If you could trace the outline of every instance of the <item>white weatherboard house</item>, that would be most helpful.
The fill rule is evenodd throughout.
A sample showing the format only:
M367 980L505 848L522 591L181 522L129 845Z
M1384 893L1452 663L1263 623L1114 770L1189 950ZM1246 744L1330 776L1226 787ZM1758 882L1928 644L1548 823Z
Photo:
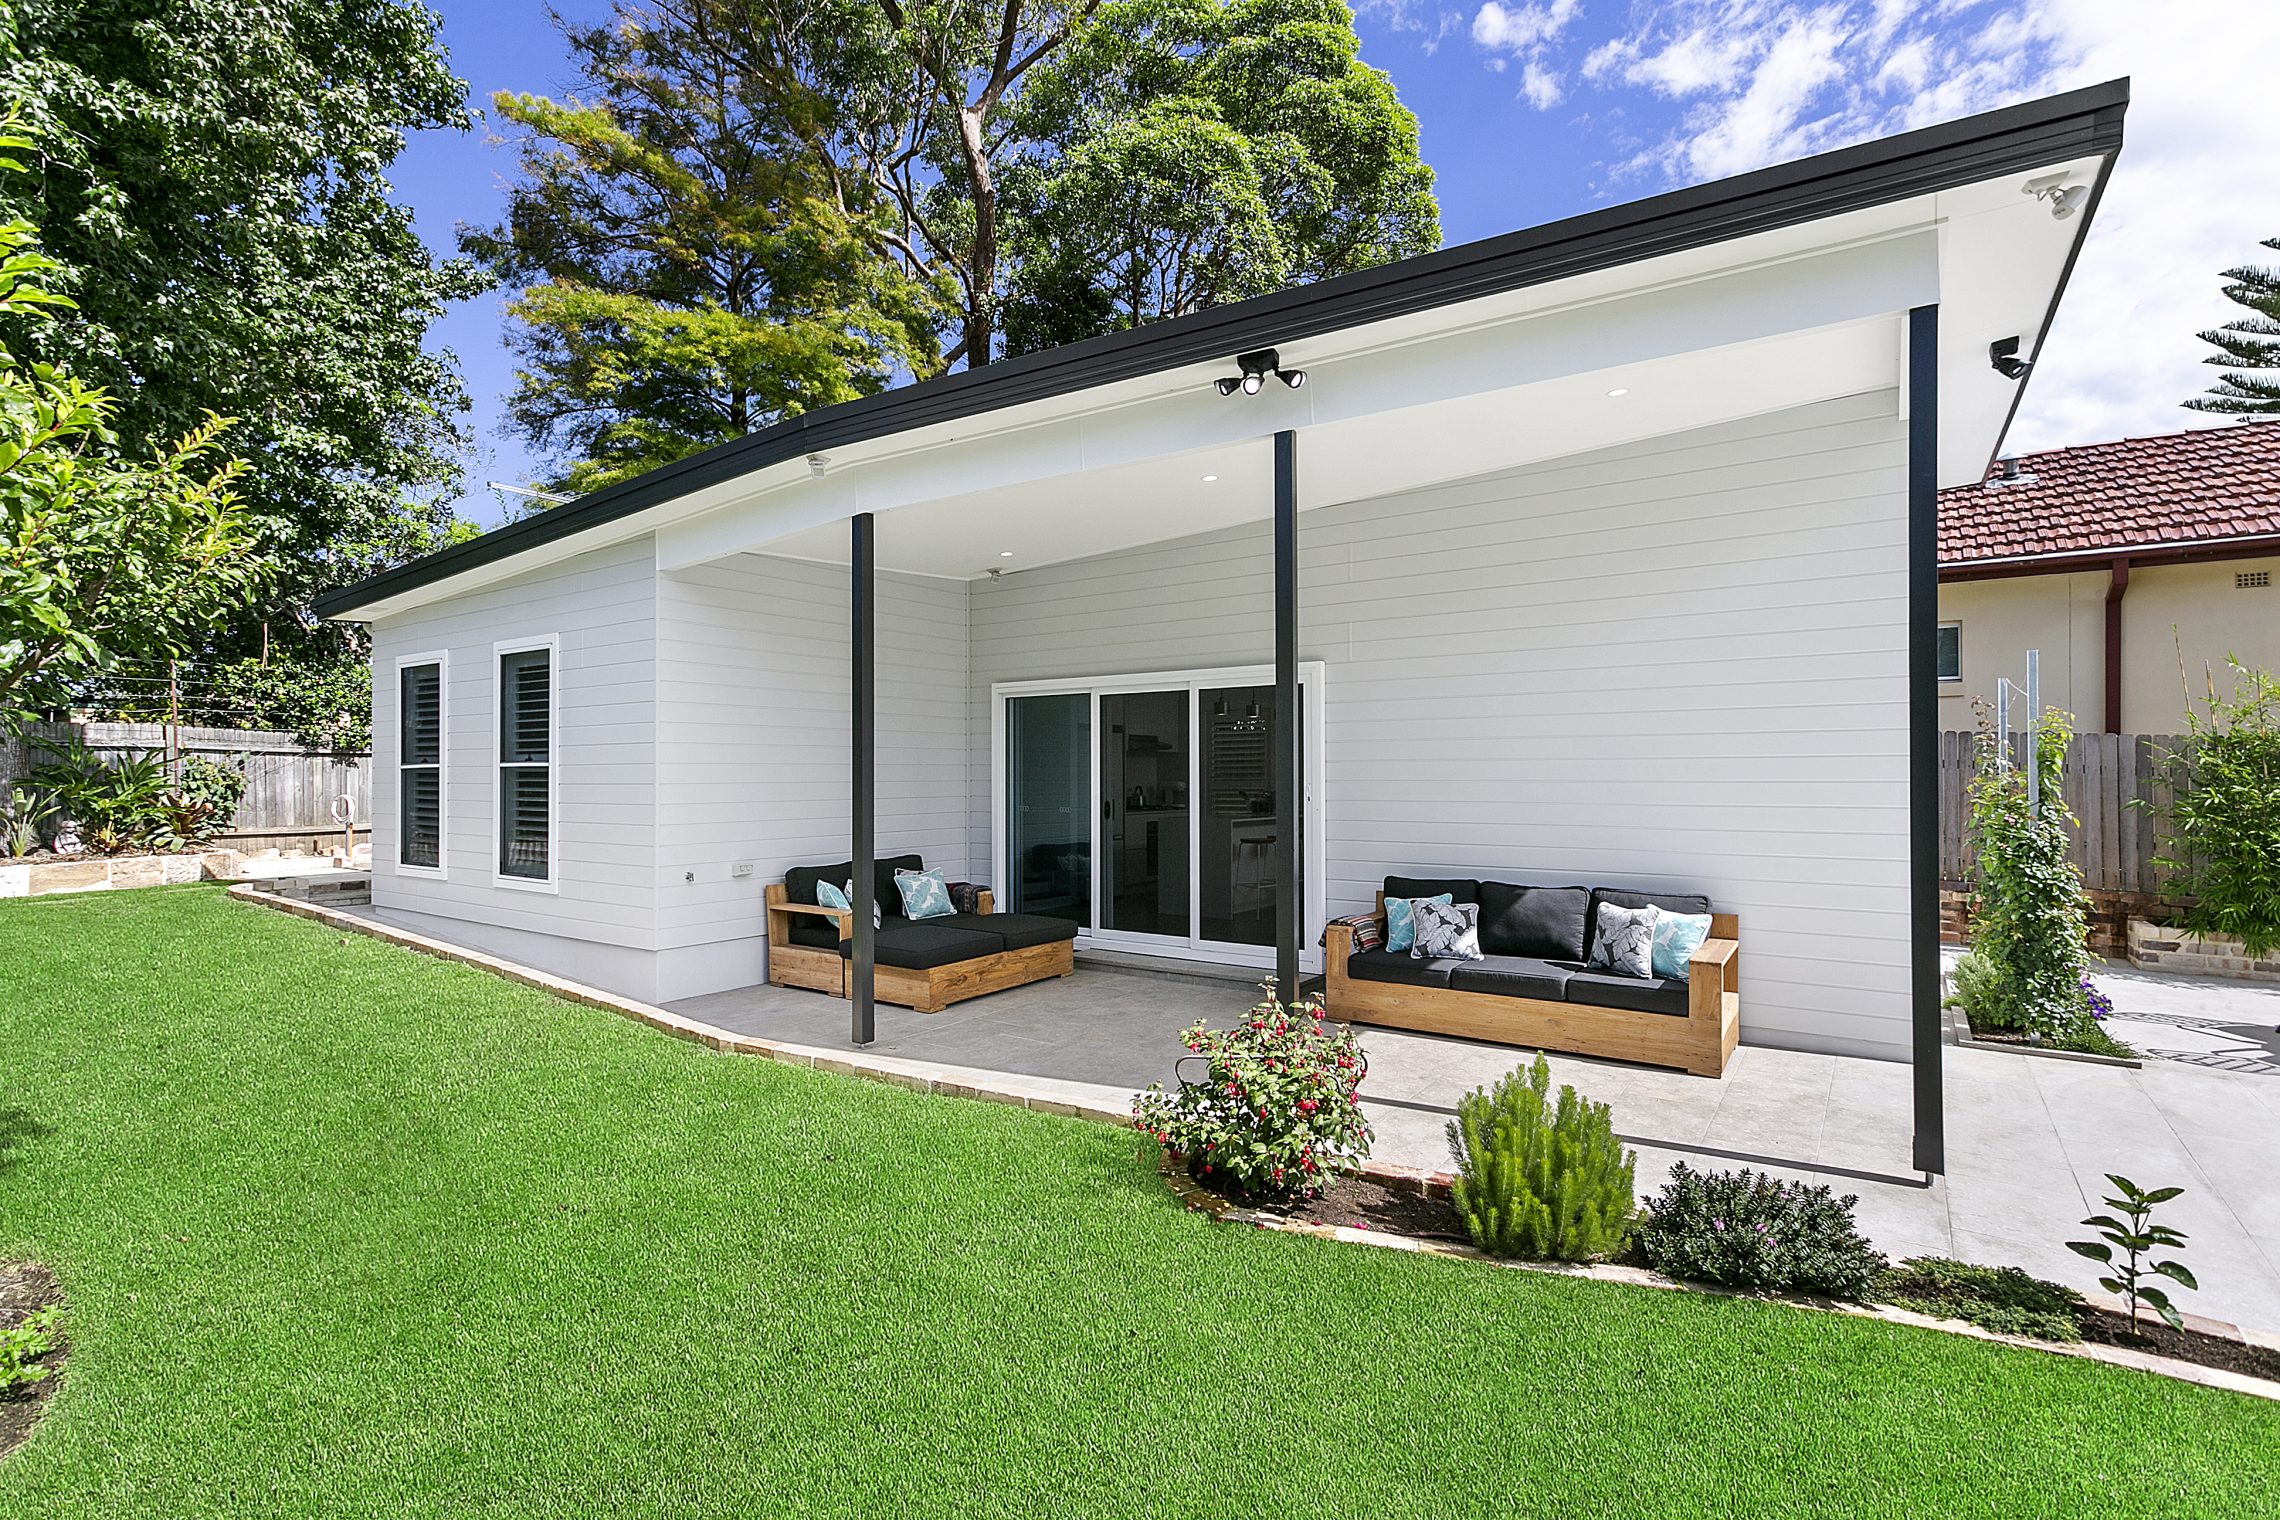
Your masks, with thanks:
M763 889L795 865L914 853L1028 911L1075 918L1085 947L1313 967L1325 918L1368 909L1387 874L1602 883L1704 893L1745 927L1744 1040L1918 1061L1919 1148L1938 1165L1935 490L1981 479L2010 418L2035 357L2123 136L2121 81L1706 185L809 413L329 596L319 612L372 626L376 683L374 906L392 921L647 1000L672 1000L764 979Z

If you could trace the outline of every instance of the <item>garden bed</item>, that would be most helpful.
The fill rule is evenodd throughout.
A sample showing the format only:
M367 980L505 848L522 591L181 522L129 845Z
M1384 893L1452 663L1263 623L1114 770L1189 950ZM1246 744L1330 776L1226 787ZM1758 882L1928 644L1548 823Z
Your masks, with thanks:
M112 856L84 854L61 856L46 854L0 861L0 898L40 896L47 894L126 889L235 878L240 858L233 850L196 849L166 854L143 853Z
M2230 1379L2195 1378L2188 1368L2201 1368L2263 1385L2242 1390L2280 1401L2280 1348L2232 1335L2173 1328L2148 1316L2133 1327L2120 1311L2082 1300L2074 1307L2080 1342L1986 1330L1965 1320L1873 1303L1848 1304L1784 1294L1748 1293L1664 1276L1634 1258L1602 1264L1498 1260L1474 1249L1442 1177L1369 1167L1313 1200L1287 1201L1235 1197L1193 1176L1183 1163L1166 1153L1160 1170L1174 1197L1219 1221L1371 1244L1465 1256L1507 1267L1597 1277L1686 1291L1755 1298L1802 1308L1898 1319L1914 1325L2061 1353L2114 1361L2161 1375L2236 1387Z
M57 1374L66 1353L60 1341L55 1349L36 1359L36 1365L46 1368L47 1376L18 1388L0 1392L0 1458L4 1458L27 1439L58 1382ZM0 1262L0 1332L10 1331L38 1312L59 1300L60 1294L53 1274L36 1263Z
M2135 1055L2121 1055L2065 1048L2016 1030L1981 1030L1964 1015L1964 1035L1958 1042L1964 1048L1996 1051L2132 1069L2143 1068L2143 1059Z

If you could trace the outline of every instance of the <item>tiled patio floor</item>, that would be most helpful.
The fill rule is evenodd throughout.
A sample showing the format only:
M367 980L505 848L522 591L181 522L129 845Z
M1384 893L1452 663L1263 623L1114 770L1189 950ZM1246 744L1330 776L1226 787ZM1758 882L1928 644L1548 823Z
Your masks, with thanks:
M2089 1288L2096 1274L2063 1247L2098 1203L2105 1171L2121 1171L2144 1186L2183 1185L2171 1218L2192 1237L2185 1256L2204 1286L2180 1298L2185 1308L2267 1330L2280 1330L2280 1036L2280 990L2224 987L2124 970L2110 978L2123 1038L2186 1056L2132 1070L1952 1047L1946 1052L1949 1175L1929 1182L1910 1170L1910 1068L1898 1064L1743 1046L1720 1081L1616 1063L1555 1056L1556 1077L1613 1104L1618 1128L1639 1148L1641 1191L1657 1189L1672 1162L1759 1167L1857 1192L1862 1226L1892 1256L1932 1252L2013 1265ZM1076 977L976 1000L930 1016L881 1005L873 1055L922 1063L936 1073L1120 1105L1135 1088L1173 1078L1179 1031L1199 1018L1222 1022L1247 1007L1252 991L1237 983L1082 965ZM1438 1169L1449 1165L1443 1130L1459 1094L1510 1069L1517 1052L1472 1042L1369 1028L1362 1037L1372 1065L1365 1091L1381 1160ZM671 1010L733 1031L839 1054L848 1051L848 1003L817 994L760 986L675 1003Z

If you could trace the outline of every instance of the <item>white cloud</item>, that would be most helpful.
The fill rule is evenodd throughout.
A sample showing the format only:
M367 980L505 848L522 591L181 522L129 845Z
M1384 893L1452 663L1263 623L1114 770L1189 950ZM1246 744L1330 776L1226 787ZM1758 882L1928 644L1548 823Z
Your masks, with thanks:
M1473 16L1472 37L1487 50L1524 59L1522 97L1543 109L1536 81L1561 94L1571 74L1604 98L1619 119L1668 125L1607 144L1611 177L1639 185L1696 182L2126 74L2134 79L2125 148L2008 442L2022 450L2213 423L2178 406L2216 378L2194 334L2239 314L2218 291L2221 269L2269 257L2255 244L2280 232L2280 113L2240 107L2240 93L2209 82L2240 78L2246 60L2280 58L2280 5L2183 0L2152 8L2137 0L1807 0L1640 0L1612 35L1576 37L1571 5L1506 6L1490 0ZM1626 91L1670 104L1625 112Z
M1476 43L1493 50L1521 53L1556 39L1580 11L1580 0L1548 0L1544 3L1507 6L1496 0L1484 0L1472 21L1472 36Z
M1565 94L1559 73L1532 59L1524 66L1521 93L1537 110L1549 110L1560 103Z

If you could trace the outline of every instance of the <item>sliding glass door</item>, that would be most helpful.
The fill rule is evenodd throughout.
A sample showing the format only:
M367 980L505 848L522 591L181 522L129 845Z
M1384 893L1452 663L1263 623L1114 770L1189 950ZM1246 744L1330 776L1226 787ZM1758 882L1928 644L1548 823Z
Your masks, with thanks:
M1299 733L1302 783L1297 835L1300 882L1282 881L1273 757L1280 722L1270 668L1255 667L1059 682L1007 683L996 688L996 840L1001 902L1007 910L1066 917L1085 930L1084 943L1247 963L1271 964L1277 903L1286 891L1297 892L1305 959L1318 961L1312 942L1320 898L1319 664L1302 669Z

